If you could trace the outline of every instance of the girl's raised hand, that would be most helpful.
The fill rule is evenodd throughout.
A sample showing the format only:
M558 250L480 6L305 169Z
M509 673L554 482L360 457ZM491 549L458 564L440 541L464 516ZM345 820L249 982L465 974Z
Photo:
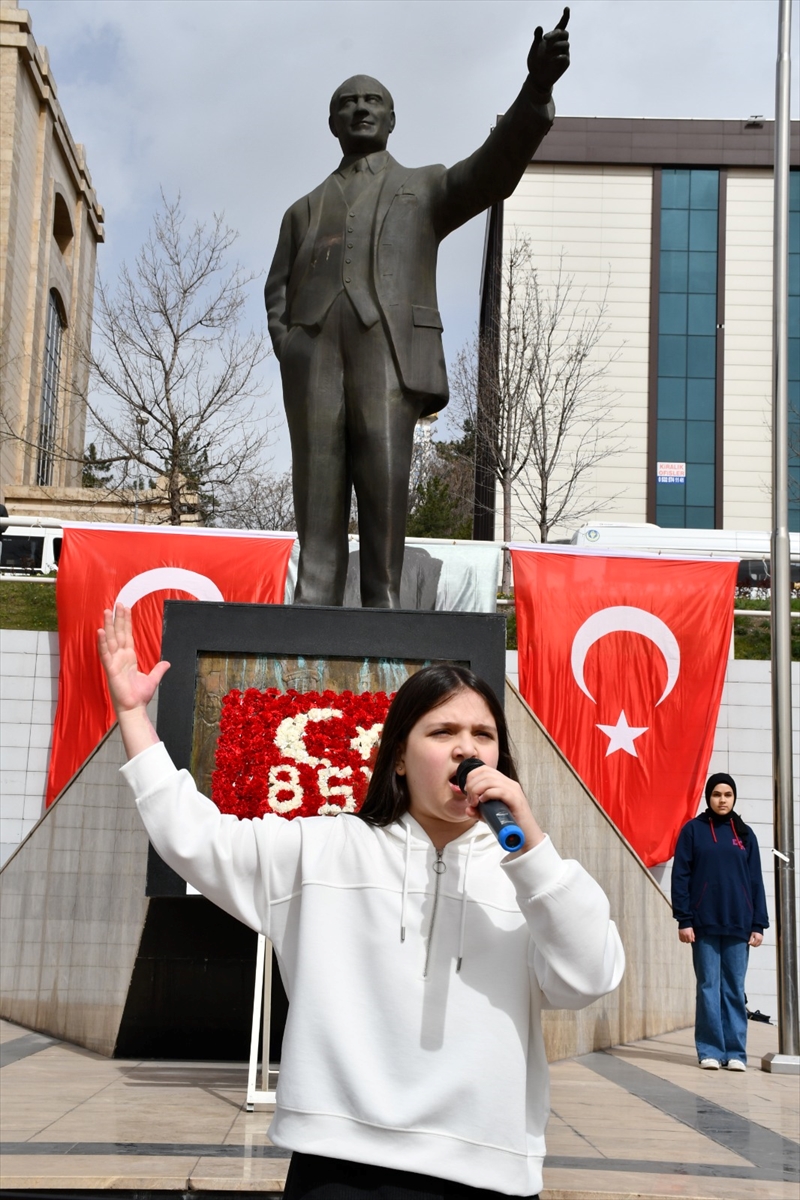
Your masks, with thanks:
M113 614L109 609L104 610L104 626L98 632L98 651L107 679L110 696L118 717L138 709L144 709L153 697L159 684L170 664L164 661L159 662L148 675L138 669L131 619L131 609L118 604Z

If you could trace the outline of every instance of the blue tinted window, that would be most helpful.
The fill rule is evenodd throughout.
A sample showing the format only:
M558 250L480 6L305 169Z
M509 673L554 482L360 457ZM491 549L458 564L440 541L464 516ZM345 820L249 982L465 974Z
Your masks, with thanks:
M687 463L694 464L713 464L715 456L715 423L711 421L687 421L686 426L686 455Z
M790 336L798 330L800 330L800 291L798 294L789 296L788 303L788 327ZM665 328L664 332L684 332L684 330L666 330ZM670 299L679 299L676 297L670 297Z
M686 374L687 348L687 338L674 335L661 335L659 339L659 361L658 366L659 376L685 378Z
M688 340L687 360L687 376L694 378L706 378L713 379L715 375L716 337L700 337L690 336Z
M686 381L682 378L668 378L664 377L658 379L658 419L662 418L682 420L686 414Z
M685 501L685 484L677 483L657 483L657 502L660 507L670 508L674 510L683 509Z
M658 461L675 462L684 462L686 457L686 422L679 420L660 420L658 424L657 445L657 457Z
M657 504L656 513L656 523L663 528L685 528L685 509L682 505L678 507L669 506L665 504Z
M693 294L688 296L687 317L688 333L699 335L716 335L716 319L717 299L716 294Z
M718 206L719 176L718 172L713 170L695 170L691 172L690 203L691 209L709 209L716 210Z
M665 211L662 216L661 244L664 251L686 251L689 247L689 214L687 210L674 209ZM697 249L706 249L706 246L701 246Z
M710 210L692 211L691 216L689 238L689 249L701 251L717 251L717 210Z
M800 337L789 337L788 342L788 375L790 379L800 379Z
M800 253L790 253L788 259L789 292L792 294L800 294Z
M659 307L659 332L663 334L675 334L684 335L687 331L687 297L685 293L666 293L661 296Z
M717 252L693 251L689 253L688 286L689 292L715 294L717 289Z
M716 381L712 378L706 379L688 379L686 386L686 416L691 420L714 420L716 407Z
M714 507L714 492L715 474L713 464L687 464L686 491L686 506L692 505L709 506Z
M800 248L800 210L790 211L789 218L789 249L790 253L796 253Z
M685 528L710 529L714 529L714 508L710 506L706 507L692 506L687 506L685 512Z
M677 208L682 209L688 208L690 193L690 172L686 170L665 170L662 174L662 210Z
M660 291L665 293L676 292L685 294L687 290L688 276L688 252L662 251L660 258Z

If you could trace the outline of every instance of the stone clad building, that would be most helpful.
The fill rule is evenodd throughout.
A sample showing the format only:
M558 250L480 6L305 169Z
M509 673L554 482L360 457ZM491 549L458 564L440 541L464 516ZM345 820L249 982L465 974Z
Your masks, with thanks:
M59 103L46 49L35 44L27 11L5 4L0 10L0 340L0 499L18 511L27 507L14 499L13 488L24 488L23 496L56 498L60 489L80 485L86 411L80 399L86 390L87 370L78 350L90 334L97 247L104 239L103 212L93 189L83 147L74 142Z
M502 257L517 236L529 239L541 283L551 288L563 254L563 272L573 279L572 299L591 307L606 296L606 331L600 347L603 356L615 355L606 381L623 447L586 475L594 520L654 523L676 529L770 529L772 348L773 122L762 120L675 120L559 117L511 198L490 213L482 298L482 325L485 330L497 293ZM791 123L790 282L791 530L800 527L800 124ZM479 504L475 536L494 537L493 489L479 473L488 507L482 521ZM517 519L513 537L532 536ZM554 529L554 537L566 537L575 525ZM659 471L659 465L683 468L683 473Z

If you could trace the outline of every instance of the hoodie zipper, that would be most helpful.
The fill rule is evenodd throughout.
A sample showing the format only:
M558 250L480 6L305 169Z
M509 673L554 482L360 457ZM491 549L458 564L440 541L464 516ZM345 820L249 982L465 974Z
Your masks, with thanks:
M446 864L443 860L443 850L436 850L436 861L433 867L435 875L435 883L432 915L428 938L423 976L423 978L427 978L428 974L434 929L436 917L438 902L440 882L440 877L446 869Z

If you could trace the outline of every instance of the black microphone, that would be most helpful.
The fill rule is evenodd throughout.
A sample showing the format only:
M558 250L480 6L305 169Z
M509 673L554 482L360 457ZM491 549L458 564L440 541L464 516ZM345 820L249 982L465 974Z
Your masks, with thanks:
M525 836L506 804L499 800L489 800L479 803L478 807L484 819L494 833L503 849L510 852L518 851L525 845ZM485 765L482 760L475 758L467 758L460 763L456 772L456 782L462 792L466 792L467 775L474 769Z

